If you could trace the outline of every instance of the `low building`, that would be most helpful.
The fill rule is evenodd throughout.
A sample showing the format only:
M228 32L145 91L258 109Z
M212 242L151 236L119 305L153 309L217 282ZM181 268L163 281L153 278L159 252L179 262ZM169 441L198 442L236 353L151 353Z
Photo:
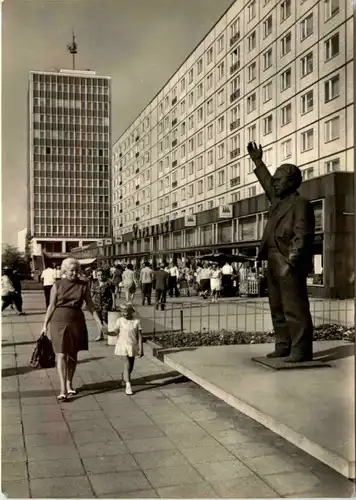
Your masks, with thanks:
M96 256L103 265L112 265L118 260L130 261L138 266L146 258L152 261L187 260L197 258L216 250L220 250L229 253L239 253L256 258L263 230L267 221L269 204L266 196L262 194L222 207L183 217L141 229L135 224L131 230L112 242L103 240L98 247L90 249L92 257ZM303 182L299 192L313 203L316 221L316 231L314 245L314 268L308 279L309 292L311 296L346 299L354 296L354 283L353 235L354 223L353 216L354 206L353 173L338 172ZM83 251L79 258L84 258Z

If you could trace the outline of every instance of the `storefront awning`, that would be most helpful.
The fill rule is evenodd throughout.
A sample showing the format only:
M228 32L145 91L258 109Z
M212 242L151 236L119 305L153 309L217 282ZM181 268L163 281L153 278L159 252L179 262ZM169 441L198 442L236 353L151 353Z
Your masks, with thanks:
M79 259L79 263L82 265L89 265L94 263L97 259L95 258L88 258L84 259Z

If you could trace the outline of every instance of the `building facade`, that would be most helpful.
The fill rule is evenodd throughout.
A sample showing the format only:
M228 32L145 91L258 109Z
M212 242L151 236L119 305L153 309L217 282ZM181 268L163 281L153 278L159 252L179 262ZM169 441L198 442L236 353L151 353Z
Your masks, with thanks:
M51 257L62 257L69 253L72 248L111 236L111 81L109 77L98 76L95 72L89 71L62 70L55 72L30 72L28 99L28 226L32 239L32 254L39 256L44 253Z
M264 149L264 161L272 173L282 162L295 163L301 168L304 180L301 191L313 202L317 221L314 264L314 272L309 278L310 291L313 295L343 297L352 294L353 252L352 218L353 188L351 179L354 168L353 91L353 12L351 0L249 0L237 0L223 15L212 29L113 146L113 244L100 243L96 251L99 257L109 260L120 258L140 260L148 256L162 258L187 258L220 249L255 256L267 217L268 203L253 172L253 165L247 154L246 145L250 141L261 143ZM344 238L345 245L340 245L338 237Z

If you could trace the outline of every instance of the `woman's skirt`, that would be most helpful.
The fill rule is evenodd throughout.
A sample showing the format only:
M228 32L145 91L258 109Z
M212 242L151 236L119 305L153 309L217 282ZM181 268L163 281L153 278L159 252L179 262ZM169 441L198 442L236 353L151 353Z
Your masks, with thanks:
M79 351L88 350L88 333L83 310L79 308L61 307L56 308L50 321L49 330L51 339L55 353L59 354L60 353L65 354L75 359Z
M212 291L219 291L221 287L221 283L219 278L211 278L210 282L210 286Z
M209 278L207 279L201 279L200 282L201 289L204 293L206 290L206 292L210 291L210 280Z

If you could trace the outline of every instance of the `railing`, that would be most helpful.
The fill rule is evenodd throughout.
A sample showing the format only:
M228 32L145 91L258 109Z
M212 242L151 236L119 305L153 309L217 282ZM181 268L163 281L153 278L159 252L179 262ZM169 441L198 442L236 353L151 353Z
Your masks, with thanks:
M156 310L154 306L139 307L138 313L142 320L147 319L152 325L152 331L145 331L144 334L153 335L167 333L185 332L186 333L212 331L228 331L255 332L259 333L271 332L273 328L268 300L267 298L250 298L220 299L217 303L195 297L189 298L167 299L167 303L164 311ZM354 327L354 304L352 299L346 300L320 299L310 299L310 311L312 316L314 327L325 325L337 325L348 327ZM151 300L154 304L154 293Z

